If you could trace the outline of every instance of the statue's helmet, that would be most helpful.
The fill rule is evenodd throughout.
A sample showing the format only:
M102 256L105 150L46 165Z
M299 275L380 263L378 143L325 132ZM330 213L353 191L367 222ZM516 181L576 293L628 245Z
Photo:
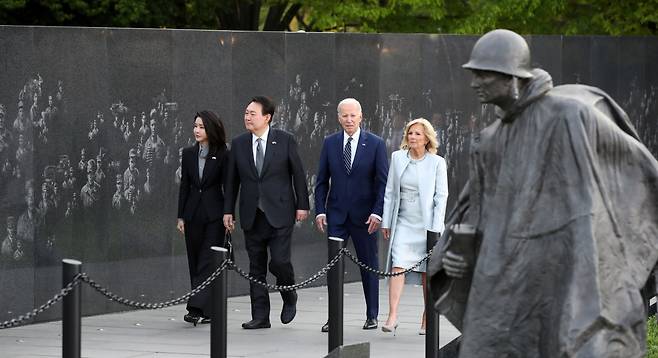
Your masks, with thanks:
M530 51L527 43L523 37L513 31L502 29L496 29L485 34L477 40L472 50L469 61L465 64L461 66L467 69L493 71L521 78L532 78L533 76L530 70Z

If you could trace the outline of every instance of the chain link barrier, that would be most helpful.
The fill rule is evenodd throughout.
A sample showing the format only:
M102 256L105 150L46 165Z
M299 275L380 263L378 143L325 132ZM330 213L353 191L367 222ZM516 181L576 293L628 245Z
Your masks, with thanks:
M82 280L83 274L77 274L71 282L69 283L50 299L45 303L39 307L34 309L27 313L16 318L0 323L0 329L12 328L23 324L27 321L35 317L41 313L45 311L55 304L60 301L73 290L75 286L79 285Z
M309 284L317 280L323 276L332 268L336 265L341 256L349 252L346 248L342 248L338 253L328 264L315 274L308 279L304 281L297 284L291 285L274 285L263 282L251 276L243 270L237 266L233 265L232 269L238 273L241 276L251 282L262 286L272 290L277 290L283 292L292 291L304 287Z
M154 303L141 302L128 299L115 294L103 287L92 279L86 274L82 273L82 280L98 292L109 299L120 304L131 307L141 309L159 309L175 305L186 302L191 297L203 290L213 282L231 263L231 261L227 259L221 263L219 267L202 283L191 291L180 297L170 300L162 302Z
M350 252L346 249L345 255L353 262L360 267L366 270L376 274L380 276L387 277L393 277L402 275L413 271L422 265L422 263L428 260L431 257L432 251L431 249L426 256L414 265L411 267L402 271L396 272L388 272L377 270L368 266L367 264L363 263Z
M136 301L122 297L110 291L84 273L77 274L75 278L44 304L23 315L0 323L0 330L15 327L23 324L50 308L55 304L60 301L82 282L87 284L96 291L110 300L123 305L139 309L159 309L183 303L206 288L226 269L230 269L249 281L272 290L284 292L300 289L316 281L327 274L337 263L343 255L347 257L361 268L374 273L380 276L391 277L402 275L417 269L421 264L430 258L432 250L426 256L413 266L403 271L397 272L386 272L374 269L359 260L346 248L342 248L330 262L316 273L302 282L292 285L275 285L260 281L250 275L229 259L223 261L220 265L207 279L194 289L180 297L166 301L154 303Z

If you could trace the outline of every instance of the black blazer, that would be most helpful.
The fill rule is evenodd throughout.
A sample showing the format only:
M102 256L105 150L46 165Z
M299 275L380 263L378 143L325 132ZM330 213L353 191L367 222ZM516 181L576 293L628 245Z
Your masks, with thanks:
M184 149L182 155L182 161L181 180L179 193L178 210L178 217L188 221L192 220L195 213L198 208L203 209L209 222L221 219L223 215L224 198L223 185L225 177L226 163L228 155L226 150L215 150L207 155L203 173L203 179L200 181L198 170L198 158L199 144Z
M259 197L261 198L262 208L268 220L273 227L278 228L295 225L295 210L309 210L308 190L306 184L305 172L297 150L297 144L293 136L285 131L270 128L261 176L259 178L255 167L251 133L247 132L233 139L227 167L227 178L225 188L226 199L224 203L224 214L234 214L238 190L240 194L240 222L243 229L247 230L251 229L255 218Z

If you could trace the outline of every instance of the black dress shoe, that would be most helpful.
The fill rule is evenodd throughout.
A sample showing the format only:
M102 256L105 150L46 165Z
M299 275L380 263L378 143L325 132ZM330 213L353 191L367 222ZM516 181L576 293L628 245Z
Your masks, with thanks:
M211 318L207 317L203 317L200 321L201 324L207 324L211 323Z
M255 329L270 328L271 326L269 320L265 320L253 319L251 321L243 323L242 326L243 329Z
M189 314L184 315L184 321L191 323L193 323L195 327L201 318L201 316L191 313L187 313Z
M282 323L287 324L291 322L295 318L296 312L297 293L293 291L288 300L284 302L280 317Z
M321 331L321 332L325 333L329 332L329 323L328 321L322 326Z
M366 330L375 329L378 327L378 323L377 319L371 318L367 318L363 326L363 329Z

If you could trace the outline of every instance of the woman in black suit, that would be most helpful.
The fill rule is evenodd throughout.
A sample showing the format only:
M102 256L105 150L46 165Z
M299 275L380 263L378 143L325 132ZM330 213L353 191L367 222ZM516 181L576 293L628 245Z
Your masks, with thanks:
M203 111L196 114L194 124L194 135L196 144L183 150L181 179L179 195L177 228L185 236L190 277L192 289L196 287L213 273L211 246L222 246L225 230L222 219L224 201L223 186L227 150L225 128L216 114L210 111ZM210 322L211 306L209 290L206 289L190 298L187 305L188 312L183 319L195 325L200 321L204 323Z

